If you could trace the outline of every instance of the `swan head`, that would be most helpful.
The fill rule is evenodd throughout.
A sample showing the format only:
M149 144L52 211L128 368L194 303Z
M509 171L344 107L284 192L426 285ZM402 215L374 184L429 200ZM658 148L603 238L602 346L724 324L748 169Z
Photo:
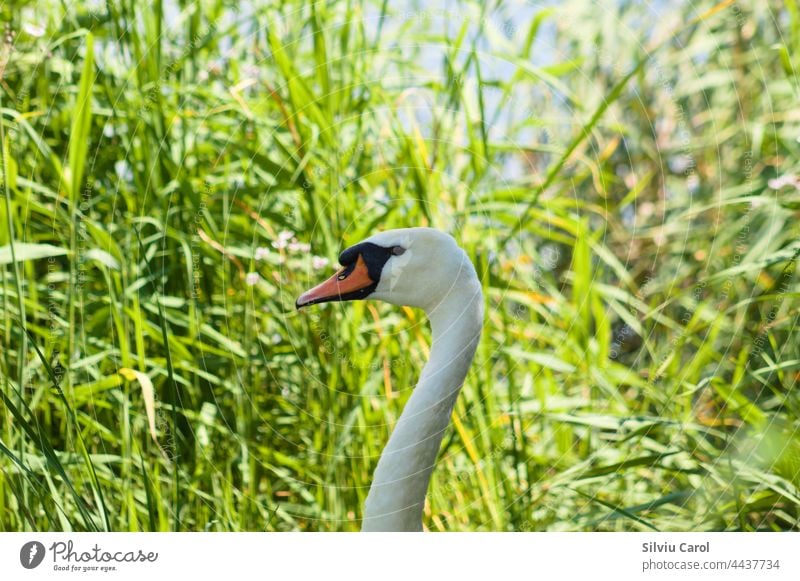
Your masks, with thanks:
M296 308L324 302L375 299L401 306L419 307L428 311L448 298L455 299L465 291L475 292L480 287L473 265L466 254L451 236L433 228L407 228L380 232L343 251L338 258L343 267L326 281L302 294L296 301Z

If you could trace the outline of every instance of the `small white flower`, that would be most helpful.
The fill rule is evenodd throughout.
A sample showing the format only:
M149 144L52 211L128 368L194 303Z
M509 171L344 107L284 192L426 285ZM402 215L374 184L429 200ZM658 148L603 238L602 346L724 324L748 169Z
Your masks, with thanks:
M257 247L255 251L255 259L256 261L260 261L264 260L268 257L269 253L268 249L264 247Z
M249 286L253 286L257 284L261 279L260 275L256 272L248 272L245 278L245 283Z
M277 344L281 342L282 338L280 334L278 333L274 333L271 338L271 340L273 344Z
M277 240L273 241L272 246L278 249L283 249L287 247L290 240L294 237L294 233L290 231L284 230L279 233Z
M125 160L120 160L114 163L115 170L119 179L123 181L129 181L133 179L132 169L129 163Z
M312 259L312 268L316 270L320 270L324 268L329 264L329 260L325 257L313 256Z
M45 32L45 28L43 26L30 23L25 23L22 28L28 35L38 38L43 36Z
M783 175L769 180L768 181L768 186L774 190L778 190L786 186L794 186L800 189L800 179L798 176L790 175Z
M306 243L294 241L288 244L288 249L292 252L298 252L305 253L310 251L310 244Z

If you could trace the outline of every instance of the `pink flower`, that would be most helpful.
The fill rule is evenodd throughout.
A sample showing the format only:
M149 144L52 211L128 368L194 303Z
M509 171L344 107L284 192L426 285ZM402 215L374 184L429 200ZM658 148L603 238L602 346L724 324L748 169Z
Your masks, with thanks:
M256 272L250 272L246 274L245 283L249 286L253 286L257 284L261 279L260 275Z
M312 256L312 268L316 270L320 270L324 268L329 264L329 260L327 258L316 256Z

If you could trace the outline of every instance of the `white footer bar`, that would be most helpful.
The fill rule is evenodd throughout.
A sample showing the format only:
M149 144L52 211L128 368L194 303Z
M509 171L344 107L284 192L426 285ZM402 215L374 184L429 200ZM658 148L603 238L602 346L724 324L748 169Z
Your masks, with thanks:
M378 580L403 578L421 581L434 578L539 580L564 579L708 579L800 580L800 533L489 533L453 534L209 533L0 533L0 569L3 579L85 578L141 581L149 576L190 575L197 579L214 578L226 581L246 575L264 579Z

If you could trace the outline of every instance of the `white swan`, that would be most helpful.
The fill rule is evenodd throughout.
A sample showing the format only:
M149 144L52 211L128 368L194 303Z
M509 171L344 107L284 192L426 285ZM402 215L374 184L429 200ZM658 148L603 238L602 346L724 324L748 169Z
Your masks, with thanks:
M326 281L301 295L296 302L297 308L322 302L367 299L374 299L423 309L432 324L432 344L429 360L379 460L364 508L362 531L421 531L424 501L443 435L449 423L453 408L478 344L483 320L483 301L480 284L474 268L466 254L449 235L431 228L410 228L381 232L342 252L339 258L343 268Z

